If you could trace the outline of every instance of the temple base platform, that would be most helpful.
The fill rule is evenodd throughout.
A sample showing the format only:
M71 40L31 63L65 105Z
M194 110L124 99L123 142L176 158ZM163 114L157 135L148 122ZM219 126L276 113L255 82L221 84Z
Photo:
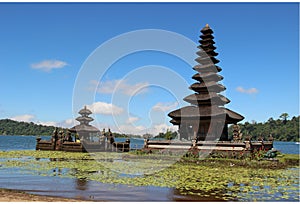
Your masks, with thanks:
M196 142L195 140L190 141L170 140L164 140L160 141L156 140L145 140L144 143L144 149L153 150L158 149L156 150L162 149L175 150L173 151L180 150L190 150L191 148L200 150L223 151L247 151L252 152L261 150L266 151L267 151L273 148L273 141L246 141L242 142L242 141L238 142L224 141L200 141Z
M130 141L122 142L116 142L112 143L104 142L101 143L97 142L84 141L78 142L70 142L64 141L62 142L59 140L55 142L50 141L46 140L42 140L39 138L37 138L36 149L37 150L59 151L74 152L102 152L106 151L115 152L128 152L130 149Z

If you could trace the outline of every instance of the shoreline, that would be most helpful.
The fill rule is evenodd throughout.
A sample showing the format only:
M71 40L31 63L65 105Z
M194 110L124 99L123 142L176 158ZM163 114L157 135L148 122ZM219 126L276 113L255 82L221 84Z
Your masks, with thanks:
M88 202L86 201L92 202L88 200L86 200L70 198L59 197L42 195L37 195L29 193L25 191L16 190L10 189L5 189L1 188L0 191L1 195L0 200L0 202Z

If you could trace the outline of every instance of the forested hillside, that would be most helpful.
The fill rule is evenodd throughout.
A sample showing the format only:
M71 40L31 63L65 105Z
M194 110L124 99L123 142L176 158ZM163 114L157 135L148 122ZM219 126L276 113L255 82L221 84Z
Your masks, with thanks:
M0 121L0 135L51 135L55 127L54 126L50 126L38 125L31 122L30 123L26 122L20 122L8 119L3 119L1 120Z
M243 133L243 138L248 135L252 136L252 140L257 140L261 135L266 141L271 134L275 141L299 141L299 117L293 117L288 121L289 116L287 113L283 113L279 118L275 120L271 118L267 121L263 123L257 123L256 121L241 123L238 124L242 133ZM172 132L168 130L166 133L159 133L155 138L172 139L176 138L177 134L176 132ZM229 138L232 138L232 125L229 128Z
M260 136L264 137L265 141L269 136L271 134L275 141L299 141L299 116L295 116L290 119L289 121L289 117L287 113L283 113L278 119L269 118L266 122L262 123L258 123L254 121L251 122L239 123L240 129L244 136L248 135L252 135L252 140L255 140ZM229 134L231 137L232 133L232 126L230 126L229 129Z
M299 116L294 116L289 120L288 114L284 113L277 119L270 118L267 122L262 123L258 123L254 121L251 122L239 123L240 129L244 136L250 135L252 136L252 140L256 140L260 136L264 137L265 141L269 136L271 134L275 141L299 141ZM0 122L0 135L51 135L55 127L51 126L38 125L31 122L30 123L24 122L19 122L8 119L2 119ZM155 137L158 137L156 138L173 139L177 136L176 132L167 131L166 133L161 133ZM136 135L134 136L131 135L114 133L115 137L140 137ZM233 136L232 135L232 126L229 127L229 137Z

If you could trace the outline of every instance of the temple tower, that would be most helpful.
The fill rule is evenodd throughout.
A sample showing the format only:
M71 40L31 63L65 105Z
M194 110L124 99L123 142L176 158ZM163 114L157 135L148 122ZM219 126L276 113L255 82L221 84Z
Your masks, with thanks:
M83 139L90 140L91 137L99 134L100 132L101 131L97 128L89 124L89 123L93 121L94 119L89 116L89 115L93 113L85 106L83 106L85 107L78 112L81 116L77 117L76 119L80 124L75 126L70 129L69 128L70 132L78 134L80 139Z
M220 140L224 141L228 140L228 124L235 124L245 118L243 116L223 107L231 101L219 93L227 89L218 82L224 78L218 74L222 69L216 65L219 61L219 60L215 58L218 54L215 50L216 49L214 40L213 32L208 23L201 31L202 35L200 35L199 46L198 45L199 50L196 54L199 56L194 60L200 64L198 64L192 68L198 72L191 77L197 81L188 88L196 92L182 99L191 104L191 105L176 110L169 113L168 116L172 118L171 123L175 125L179 125L179 130L181 137L188 140L192 139L203 140Z
M93 118L89 117L90 114L92 114L92 112L84 106L85 107L78 112L81 116L77 117L76 119L80 124L81 125L89 125L89 123L93 121Z

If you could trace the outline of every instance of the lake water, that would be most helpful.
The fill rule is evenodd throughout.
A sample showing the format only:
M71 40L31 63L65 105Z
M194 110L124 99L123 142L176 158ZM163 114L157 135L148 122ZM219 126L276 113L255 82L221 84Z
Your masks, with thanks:
M72 178L64 178L52 176L42 176L30 174L15 168L0 168L0 188L21 190L36 194L45 195L66 197L100 201L102 200L107 201L219 201L214 197L204 197L189 195L181 195L176 189L170 188L154 187L150 186L144 187L138 187L125 185L109 184L104 184L99 182ZM36 143L36 136L0 136L0 151L25 150L34 150ZM294 142L274 142L274 147L283 153L294 154L299 154L299 145ZM143 139L131 139L131 148L141 148L143 145ZM50 140L50 136L43 136L42 139ZM116 141L121 141L126 140L123 138L117 138Z
M0 151L21 150L33 150L35 149L36 141L36 136L0 136ZM300 145L295 143L296 142L287 142L275 141L274 144L274 148L278 150L283 153L290 154L299 154L299 147ZM144 143L143 139L137 139L133 138L129 140L131 141L130 146L130 147L135 149L144 147L143 146L143 142ZM43 141L44 140L50 140L51 136L42 136ZM116 138L116 141L125 141L125 138Z
M287 142L275 141L273 146L275 146L273 147L283 153L290 154L299 154L299 149L300 145L294 142Z

